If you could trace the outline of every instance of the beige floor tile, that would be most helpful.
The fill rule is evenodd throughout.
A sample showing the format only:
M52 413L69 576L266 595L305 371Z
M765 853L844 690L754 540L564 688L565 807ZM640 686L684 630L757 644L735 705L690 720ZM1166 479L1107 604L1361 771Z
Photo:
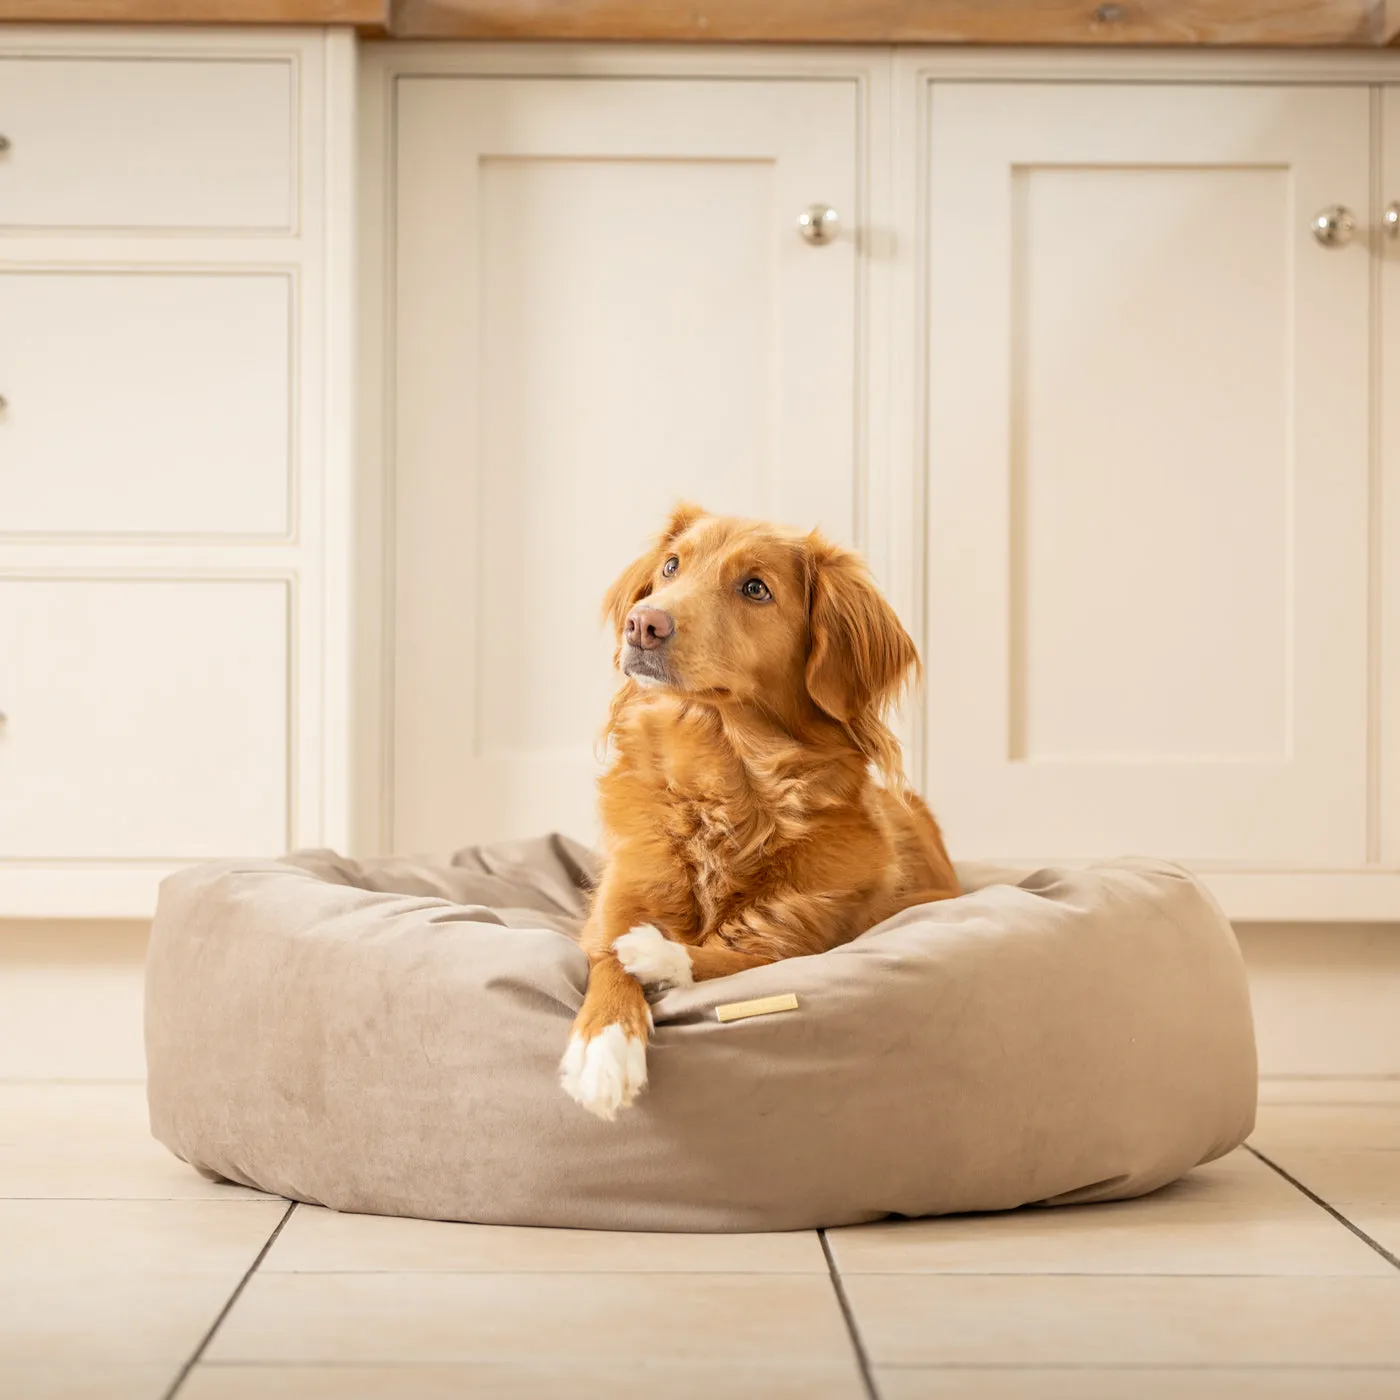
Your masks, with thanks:
M0 1198L181 1199L260 1199L260 1193L204 1179L150 1137L143 1084L90 1084L0 1083Z
M626 1233L459 1224L401 1218L343 1214L315 1207L299 1207L262 1265L268 1272L329 1271L362 1272L628 1272L829 1273L816 1232L746 1235Z
M1400 1149L1400 1103L1357 1105L1265 1105L1260 1108L1255 1131L1250 1141L1265 1152L1286 1147L1325 1149Z
M1202 1369L1190 1368L1159 1370L1123 1369L881 1369L875 1375L882 1400L1396 1400L1400 1395L1400 1370L1309 1368Z
M995 1277L915 1275L850 1275L845 1281L858 1327L875 1365L1256 1365L1400 1366L1400 1270L1387 1278L1307 1278Z
M841 1273L1102 1274L1157 1275L1386 1275L1392 1267L1350 1231L1300 1196L1309 1209L1305 1214L1266 1205L1251 1212L1243 1208L1179 1205L1146 1200L1050 1210L1025 1210L996 1215L882 1223L831 1231L828 1236Z
M604 1368L594 1365L500 1365L327 1367L199 1366L182 1389L179 1400L463 1400L586 1400L590 1397L654 1396L656 1400L863 1400L865 1392L854 1364L838 1367L793 1364L776 1366L695 1362L674 1365L641 1355Z
M51 1366L59 1362L76 1366L181 1364L190 1356L230 1296L243 1272L239 1270L227 1274L190 1272L130 1275L118 1278L99 1273L73 1275L0 1273L0 1365Z
M1400 1205L1378 1207L1352 1206L1338 1207L1341 1213L1360 1230L1395 1257L1400 1258Z
M1321 1104L1400 1104L1400 1076L1349 1079L1294 1077L1265 1077L1260 1081L1258 1098L1261 1105L1276 1103Z
M614 1362L620 1356L651 1356L682 1364L691 1360L839 1365L849 1357L849 1342L829 1278L802 1275L548 1274L258 1274L254 1276L211 1344L207 1360L364 1363L541 1360Z
M118 1272L123 1273L246 1271L287 1211L282 1201L0 1200L0 1278L13 1274Z
M0 1395L10 1400L161 1400L179 1370L178 1365L150 1366L131 1366L46 1364L29 1366L7 1365L0 1360Z
M1339 1208L1346 1206L1400 1206L1400 1150L1321 1150L1285 1146L1270 1152L1270 1157L1294 1177L1327 1202Z

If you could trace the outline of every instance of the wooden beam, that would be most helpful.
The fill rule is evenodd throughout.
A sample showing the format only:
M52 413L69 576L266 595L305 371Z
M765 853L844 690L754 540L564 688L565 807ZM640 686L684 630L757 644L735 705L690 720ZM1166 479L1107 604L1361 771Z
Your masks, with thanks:
M395 37L525 40L652 41L663 42L912 43L1299 46L1375 46L1393 37L1392 22L1400 23L1400 0L394 0L390 31Z
M55 23L213 25L345 25L371 31L385 32L389 17L389 0L2 0L0 14L4 22Z

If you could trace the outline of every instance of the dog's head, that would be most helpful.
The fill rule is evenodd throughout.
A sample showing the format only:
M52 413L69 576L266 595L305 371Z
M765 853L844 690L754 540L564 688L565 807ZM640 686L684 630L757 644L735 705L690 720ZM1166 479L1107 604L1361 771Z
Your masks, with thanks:
M657 686L708 699L756 704L781 715L796 715L810 705L856 730L878 720L919 664L915 646L858 557L814 532L804 535L747 520L709 515L691 504L675 509L654 547L625 570L606 595L604 610L617 632L617 668L643 686Z

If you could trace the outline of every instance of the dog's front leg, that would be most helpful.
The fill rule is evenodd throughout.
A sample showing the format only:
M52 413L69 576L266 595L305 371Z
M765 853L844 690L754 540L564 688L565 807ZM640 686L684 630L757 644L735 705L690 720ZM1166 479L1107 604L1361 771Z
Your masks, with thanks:
M615 878L605 874L579 941L591 963L583 1003L573 1023L569 1043L560 1065L561 1085L574 1100L603 1120L612 1121L620 1109L628 1108L647 1083L646 1043L653 1023L642 984L625 970L614 952L614 944L642 918L636 896Z

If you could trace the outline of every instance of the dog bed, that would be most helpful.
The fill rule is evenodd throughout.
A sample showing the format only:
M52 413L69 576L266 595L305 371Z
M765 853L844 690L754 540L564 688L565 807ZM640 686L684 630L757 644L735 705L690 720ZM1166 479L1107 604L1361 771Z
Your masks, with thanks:
M586 960L574 941L595 867L591 853L560 837L463 851L441 862L343 860L328 851L198 866L163 884L148 956L146 1023L151 1124L157 1138L203 1174L341 1210L494 1223L640 1230L757 1231L1128 1197L1148 1192L1237 1146L1253 1128L1257 1068L1246 979L1232 930L1208 894L1181 868L1142 860L1015 874L963 866L964 896L903 912L844 947L669 992L656 1003L648 1090L616 1123L599 1122L561 1092L556 1069L585 986ZM798 1009L722 1022L717 1007L794 993Z

